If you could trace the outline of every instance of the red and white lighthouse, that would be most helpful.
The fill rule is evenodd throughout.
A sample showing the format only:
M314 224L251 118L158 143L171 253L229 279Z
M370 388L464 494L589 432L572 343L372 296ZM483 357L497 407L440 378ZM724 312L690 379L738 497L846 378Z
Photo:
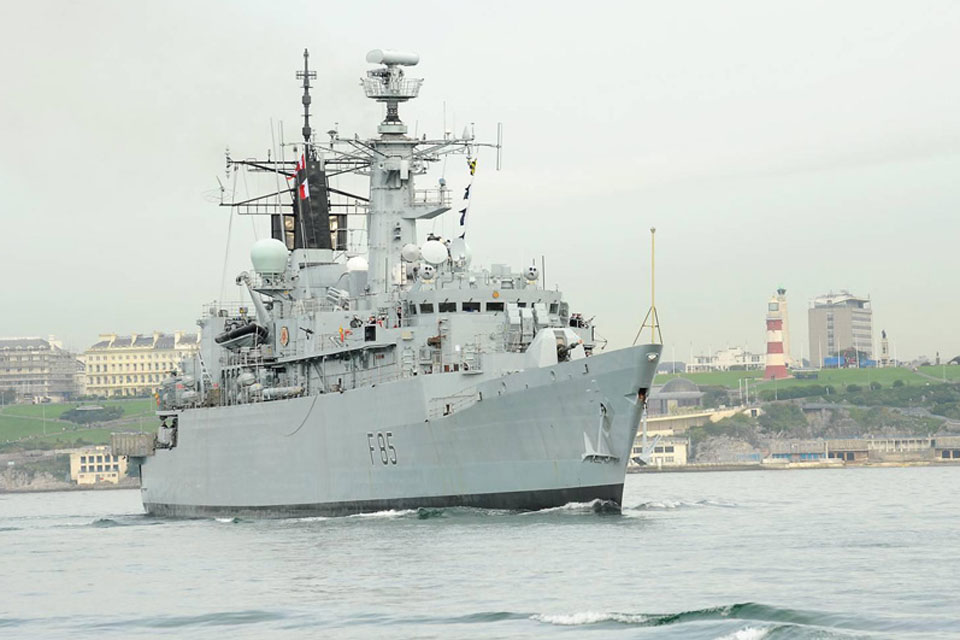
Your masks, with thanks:
M786 366L789 356L785 349L786 309L785 290L780 288L776 297L771 298L768 304L768 312L766 318L766 333L767 337L766 364L764 374L764 380L791 378Z

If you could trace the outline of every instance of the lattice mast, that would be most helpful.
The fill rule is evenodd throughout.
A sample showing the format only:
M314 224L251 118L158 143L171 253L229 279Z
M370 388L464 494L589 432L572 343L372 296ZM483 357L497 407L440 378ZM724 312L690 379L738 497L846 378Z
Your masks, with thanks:
M655 227L650 227L651 241L651 305L632 344L636 345L644 329L649 327L650 331L650 344L662 344L662 337L657 309L655 303Z

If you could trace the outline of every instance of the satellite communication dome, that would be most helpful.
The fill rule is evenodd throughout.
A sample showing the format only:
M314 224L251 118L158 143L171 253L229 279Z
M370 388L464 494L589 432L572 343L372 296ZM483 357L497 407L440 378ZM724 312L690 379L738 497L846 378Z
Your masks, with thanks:
M423 259L427 262L433 265L439 265L446 261L449 257L447 248L440 240L428 240L421 248L421 254Z
M462 261L466 265L470 264L472 257L472 252L469 246L463 238L458 238L452 241L450 249L451 258L456 262Z
M347 260L346 266L347 270L351 272L356 271L364 271L368 270L368 261L364 257L360 256L355 256Z
M525 275L526 279L530 281L534 281L538 279L539 275L539 269L534 265L529 265L525 271Z
M288 256L288 251L286 245L278 239L268 238L270 239L262 239L254 243L251 248L250 255L251 262L255 271L260 274L279 274L284 272L286 267Z
M409 262L415 262L419 260L421 255L420 248L416 245L412 243L406 243L401 249L401 256L404 261Z
M436 274L436 268L429 264L426 264L421 266L419 273L421 279L429 281L433 279Z

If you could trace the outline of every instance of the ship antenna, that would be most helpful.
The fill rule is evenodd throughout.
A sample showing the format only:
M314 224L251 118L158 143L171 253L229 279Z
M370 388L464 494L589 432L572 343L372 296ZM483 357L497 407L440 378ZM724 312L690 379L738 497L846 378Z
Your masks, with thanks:
M659 337L659 343L662 344L662 337L658 315L655 303L655 227L650 227L651 241L651 305L635 338L632 344L636 345L644 328L649 327L651 332L651 344L656 344Z
M304 70L296 72L296 77L303 80L303 88L304 92L302 97L304 125L302 129L302 133L305 143L309 143L312 135L312 130L309 123L310 114L309 110L311 102L310 90L311 86L310 79L316 79L317 75L315 71L310 71L308 64L309 54L308 49L305 49L303 54L304 60Z

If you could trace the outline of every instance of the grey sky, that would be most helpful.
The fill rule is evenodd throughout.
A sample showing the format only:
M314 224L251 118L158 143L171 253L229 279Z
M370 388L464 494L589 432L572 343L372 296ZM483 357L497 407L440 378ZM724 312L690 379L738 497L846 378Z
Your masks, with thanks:
M441 135L444 101L450 129L475 121L478 137L491 139L500 120L505 130L504 171L494 172L492 155L481 156L468 234L477 261L522 264L545 253L548 285L559 284L576 309L595 316L614 347L629 344L649 302L648 227L658 227L658 298L668 358L737 344L762 349L765 301L778 285L788 288L795 356L806 343L806 305L813 296L841 287L873 298L876 332L885 327L902 356L960 353L957 240L960 235L960 2L823 2L437 3L260 3L4 3L0 10L3 95L0 106L0 262L4 273L0 335L57 335L77 349L91 345L99 332L191 328L202 304L219 297L229 213L206 200L222 173L225 145L238 157L264 155L270 143L270 120L283 121L290 141L299 127L299 91L293 73L306 46L320 75L315 91L315 128L323 132L337 120L342 134L372 135L380 113L358 87L366 51L378 47L409 48L422 54L415 74L427 78L419 100L400 109L402 118L421 133ZM249 218L234 219L227 279L247 267L247 248L255 236ZM445 170L451 185L463 185L464 168L453 162Z

